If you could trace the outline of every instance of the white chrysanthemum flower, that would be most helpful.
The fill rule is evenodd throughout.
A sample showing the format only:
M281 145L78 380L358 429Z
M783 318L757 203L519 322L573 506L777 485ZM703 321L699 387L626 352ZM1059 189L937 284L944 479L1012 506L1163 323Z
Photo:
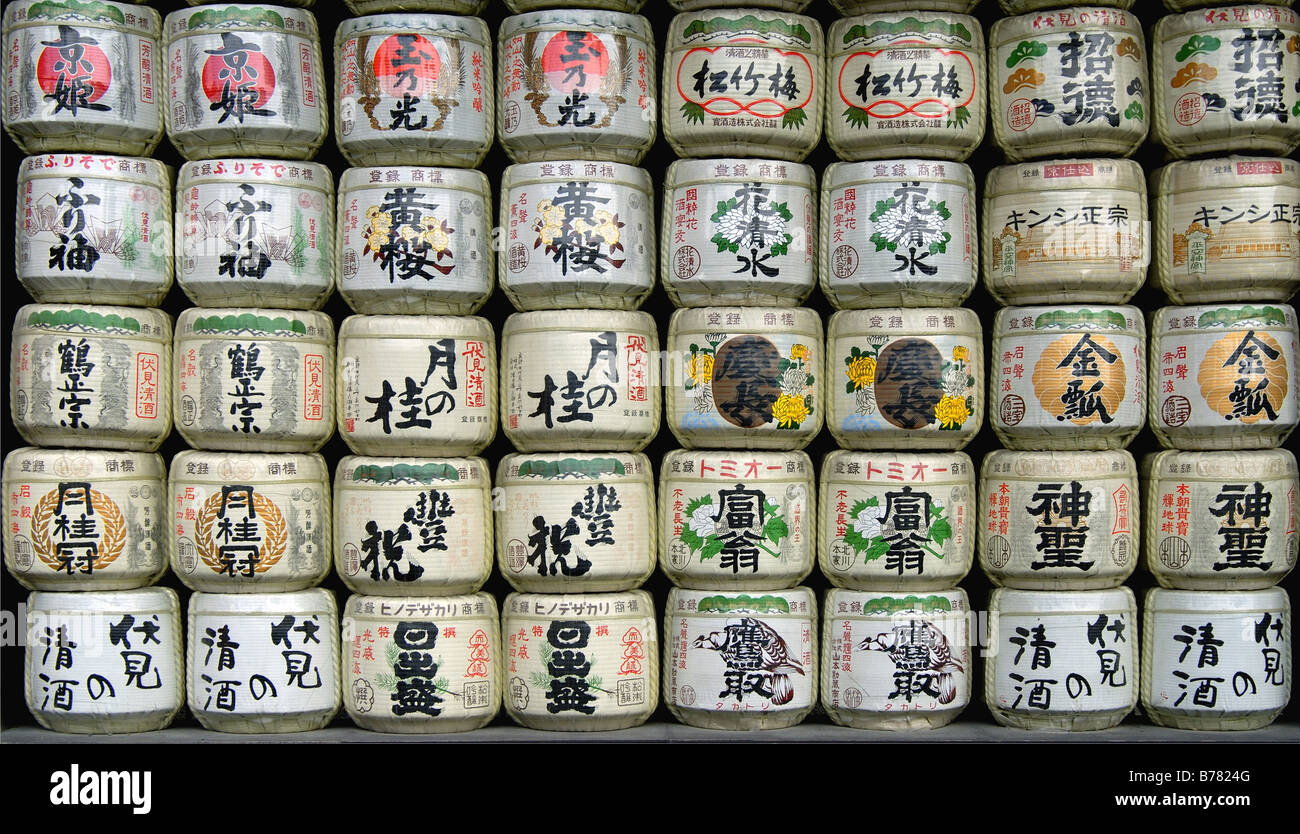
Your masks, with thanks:
M784 393L792 397L803 397L806 388L807 372L798 366L792 366L783 373L781 380L781 386Z
M713 409L711 386L706 384L696 387L696 397L693 406L693 412L700 414L705 414L710 413Z
M943 238L945 222L938 212L933 210L921 212L915 200L908 199L901 201L892 207L875 221L875 227L884 238L898 245L920 249L926 248Z
M967 374L958 364L954 363L949 365L942 375L942 389L944 394L959 399L965 399Z
M876 410L876 404L874 387L864 387L855 391L856 403L855 412L864 415L868 415L873 414Z
M881 535L881 521L876 515L877 507L866 507L854 519L854 529L863 539L868 540Z
M701 538L707 538L716 532L716 524L713 518L714 508L711 504L704 504L697 508L692 514L689 524L690 529Z

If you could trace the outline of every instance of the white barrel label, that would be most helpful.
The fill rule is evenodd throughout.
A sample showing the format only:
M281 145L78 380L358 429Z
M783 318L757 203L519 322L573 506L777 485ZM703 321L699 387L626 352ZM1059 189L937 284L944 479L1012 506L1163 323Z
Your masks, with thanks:
M1131 612L1117 610L1090 612L997 614L995 674L996 689L988 693L989 702L1004 710L1031 715L1056 715L1129 709L1134 702L1138 677L1135 649L1137 637Z
M1189 713L1220 716L1245 711L1281 710L1289 700L1291 623L1286 608L1243 613L1207 610L1193 611L1155 611L1149 635L1151 658L1149 691L1152 707Z
M156 606L107 611L58 610L58 594L41 594L46 608L33 607L28 616L28 702L31 710L56 723L60 716L101 718L105 733L116 715L156 711L165 712L178 710L184 689L180 644L181 633L178 609L158 606L158 591L144 592ZM121 602L140 592L104 595L104 601Z

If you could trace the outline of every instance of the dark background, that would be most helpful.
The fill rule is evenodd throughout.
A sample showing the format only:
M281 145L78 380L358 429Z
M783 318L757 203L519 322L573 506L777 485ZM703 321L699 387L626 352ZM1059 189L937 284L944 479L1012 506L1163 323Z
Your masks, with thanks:
M339 21L351 14L339 0L319 0L313 11L319 21L329 94L330 133L315 160L331 168L336 183L347 165L333 141L333 37ZM0 196L4 212L0 227L5 233L0 258L4 265L0 344L9 346L16 309L32 300L15 278L12 251L17 201L12 190ZM22 695L23 648L6 645L0 658L0 727L35 726ZM983 663L976 648L973 655L971 703L958 721L993 723L983 700ZM991 126L982 144L967 161L974 172L980 201L986 172L1005 161L993 142ZM661 74L667 23L675 12L664 0L649 0L641 11L656 29L657 72ZM662 200L662 176L676 156L661 135L640 165L650 173ZM997 304L979 284L964 305L977 312L985 329L985 356L990 357L990 333ZM978 566L978 555L970 573L961 584L970 597L972 610L985 610L991 585ZM666 347L668 322L674 307L658 285L643 307L658 320L660 345ZM0 142L5 188L14 189L22 154L6 134ZM478 314L492 321L497 333L514 309L499 287ZM498 143L493 147L481 167L492 184L494 197L499 196L500 174L510 162ZM5 570L0 578L0 600L6 612L13 612L28 593ZM1000 447L986 419L981 433L964 449L978 466L986 452ZM1132 9L1144 25L1149 53L1152 25L1165 12L1161 4L1152 0L1138 0ZM662 455L678 446L665 421L656 439L644 450L657 471ZM1133 156L1148 173L1169 161L1162 148L1150 140ZM1144 287L1129 303L1149 312L1169 303L1160 291ZM643 587L653 594L660 616L671 584L658 570ZM483 455L493 472L501 457L514 450L502 430ZM983 0L974 12L987 36L990 26L1003 15L995 0ZM827 165L838 160L824 139L805 161L820 175ZM1140 610L1144 591L1156 584L1142 561L1127 584L1137 595ZM839 15L827 0L815 0L805 13L819 19L825 31ZM805 449L815 463L837 446L826 429ZM482 15L495 38L501 20L509 13L501 0L493 0ZM175 284L161 307L174 317L192 304ZM26 444L17 433L6 412L0 437L5 452ZM1137 458L1160 447L1146 428L1127 449ZM352 312L335 292L324 309L333 318L336 328ZM500 601L513 590L496 569L484 588ZM336 435L321 452L331 466L350 451ZM175 167L184 161L165 137L153 156ZM322 585L334 592L341 608L350 592L333 571ZM187 446L175 430L159 450L166 461ZM817 289L805 304L826 319L834 310ZM169 571L158 584L178 590L184 612L189 592ZM180 0L154 0L151 5L163 15L187 6ZM816 567L804 583L821 593L830 586ZM182 710L172 727L200 727L186 709ZM661 702L652 722L675 722ZM818 704L808 723L831 724ZM492 726L513 726L503 707ZM1294 721L1300 710L1293 701L1281 720ZM352 726L343 708L332 726ZM1282 586L1293 590L1298 584L1294 574ZM1128 717L1127 724L1146 720L1138 715ZM4 374L7 392L9 367L6 361ZM1077 155L1089 155L1086 146ZM556 0L555 7L570 5Z

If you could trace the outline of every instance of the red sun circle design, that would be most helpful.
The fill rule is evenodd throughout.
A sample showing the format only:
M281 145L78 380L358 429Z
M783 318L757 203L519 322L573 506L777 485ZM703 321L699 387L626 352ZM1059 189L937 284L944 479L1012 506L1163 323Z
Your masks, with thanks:
M415 34L400 34L387 37L376 51L373 61L373 71L383 94L399 99L404 93L416 97L425 97L432 91L441 70L441 60L433 43L423 36Z
M559 32L550 39L543 51L541 63L543 72L552 89L567 93L575 90L592 95L600 86L608 72L609 55L605 46L594 33Z
M210 102L217 103L221 98L224 85L229 80L236 84L246 84L257 91L258 97L251 107L261 108L267 105L274 91L276 82L275 73L268 59L261 52L246 51L247 59L242 69L244 81L222 78L221 73L225 70L229 69L221 56L215 55L208 56L203 66L201 80L205 95Z
M37 79L41 90L49 96L55 93L59 76L64 76L66 85L73 77L77 79L83 84L88 84L91 90L86 100L93 103L103 96L111 83L112 73L110 62L104 52L95 44L84 44L82 54L76 70L72 71L66 66L56 69L56 64L67 64L57 47L47 47L42 51L37 64ZM89 64L91 68L89 75L85 71L85 64Z

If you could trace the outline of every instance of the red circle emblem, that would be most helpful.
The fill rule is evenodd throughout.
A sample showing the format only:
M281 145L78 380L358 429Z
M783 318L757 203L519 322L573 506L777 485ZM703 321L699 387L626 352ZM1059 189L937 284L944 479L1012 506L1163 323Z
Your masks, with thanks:
M99 100L108 89L112 76L110 63L104 52L95 44L81 43L62 51L54 46L43 49L37 63L37 80L42 91L48 95L58 95L59 79L63 78L63 89L78 85L83 90L88 90L84 100L89 103Z
M553 36L547 44L542 55L542 69L552 89L568 93L574 90L589 94L594 93L600 86L608 72L609 56L604 45L593 32L560 32Z
M239 52L236 56L209 55L203 66L201 80L205 95L211 103L221 102L228 85L230 90L242 89L256 92L257 99L244 102L247 108L261 108L267 105L275 89L276 78L271 64L261 52L248 50Z
M382 92L387 96L399 98L405 93L415 97L424 97L432 91L440 72L441 60L432 42L419 34L398 34L387 37L380 45L373 60L373 71Z

